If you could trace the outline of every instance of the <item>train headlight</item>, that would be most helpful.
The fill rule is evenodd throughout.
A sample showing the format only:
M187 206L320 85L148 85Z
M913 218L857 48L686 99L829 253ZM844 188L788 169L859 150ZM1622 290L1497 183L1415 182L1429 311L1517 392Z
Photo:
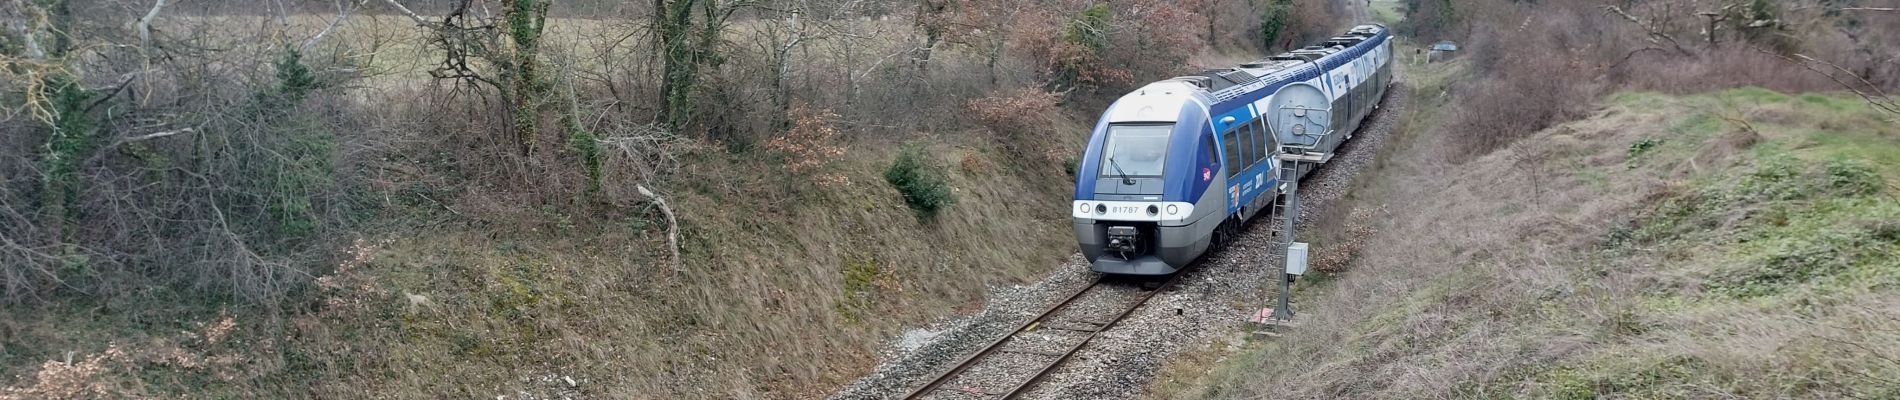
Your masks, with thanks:
M1079 203L1078 207L1078 211L1085 214L1089 212L1090 207L1089 203L1083 202L1084 203Z
M1146 209L1147 213L1152 216L1158 214L1159 210L1156 206L1152 205L1149 205Z
M1177 215L1179 211L1178 206L1170 204L1165 207L1165 211L1166 211L1168 215Z

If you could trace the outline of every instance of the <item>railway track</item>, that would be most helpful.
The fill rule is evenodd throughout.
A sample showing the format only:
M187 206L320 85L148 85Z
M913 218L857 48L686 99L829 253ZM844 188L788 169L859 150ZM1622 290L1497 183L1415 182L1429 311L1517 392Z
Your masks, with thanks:
M1013 399L1025 394L1089 343L1140 308L1151 298L1174 285L1184 273L1176 273L1153 290L1139 290L1126 285L1111 284L1106 276L1099 276L1087 286L1071 294L1005 335L989 343L980 350L965 357L953 367L905 395L904 399L950 398L990 398ZM1089 310L1079 307L1092 297L1118 298L1123 307ZM1036 359L1042 362L1006 362L998 360L1005 357Z

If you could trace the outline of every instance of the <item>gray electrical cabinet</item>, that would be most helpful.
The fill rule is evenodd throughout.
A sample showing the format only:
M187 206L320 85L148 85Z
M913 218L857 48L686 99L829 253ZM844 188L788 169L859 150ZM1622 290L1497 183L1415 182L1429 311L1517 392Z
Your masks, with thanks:
M1288 275L1303 275L1306 268L1309 247L1307 243L1300 242L1296 242L1288 246L1287 255L1286 259L1287 263L1286 270Z

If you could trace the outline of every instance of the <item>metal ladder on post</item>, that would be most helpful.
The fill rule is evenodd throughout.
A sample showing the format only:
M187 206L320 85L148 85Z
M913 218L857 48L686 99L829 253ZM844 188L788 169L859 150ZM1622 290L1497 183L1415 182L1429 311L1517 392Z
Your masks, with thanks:
M1290 306L1290 287L1291 279L1287 270L1287 262L1288 251L1295 242L1295 235L1300 210L1298 194L1300 170L1310 156L1303 154L1292 154L1280 153L1278 157L1278 180L1283 190L1283 199L1275 204L1271 221L1274 225L1276 230L1274 245L1269 247L1278 254L1270 254L1267 259L1276 260L1279 265L1277 303L1269 319L1280 321L1290 321L1294 314Z

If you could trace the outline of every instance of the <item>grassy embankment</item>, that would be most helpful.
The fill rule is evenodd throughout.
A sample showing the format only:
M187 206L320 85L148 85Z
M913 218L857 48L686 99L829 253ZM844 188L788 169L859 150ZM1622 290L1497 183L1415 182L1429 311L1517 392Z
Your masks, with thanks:
M1441 113L1448 83L1465 75L1460 62L1412 68L1413 100L1404 131L1391 142L1377 167L1362 179L1344 208L1381 209L1364 248L1346 272L1306 282L1303 326L1284 337L1240 343L1234 353L1210 348L1173 370L1154 392L1166 397L1592 398L1809 397L1891 398L1900 391L1900 271L1900 125L1849 93L1786 94L1750 87L1683 96L1631 91L1608 96L1592 116L1545 130L1465 164L1448 164L1445 156L1460 151L1442 137L1425 135ZM1320 232L1320 242L1340 236Z
M683 264L677 274L667 264L665 222L649 203L605 215L500 203L504 196L483 196L480 182L457 183L442 154L443 132L420 132L390 142L414 147L362 169L385 206L374 225L298 302L279 310L232 308L167 295L95 303L75 301L5 311L5 385L64 385L111 394L210 397L432 398L557 397L570 394L615 398L714 398L815 397L870 369L881 342L907 327L979 306L991 285L1023 282L1041 275L1074 251L1061 214L1070 186L1061 156L1075 153L1086 134L1085 116L1056 116L1044 135L1003 140L980 128L851 136L843 156L824 171L848 178L848 184L823 186L784 170L785 156L757 147L737 152L709 142L681 148L679 170L656 186L680 215ZM386 16L357 18L337 35L374 51L360 61L380 75L356 91L364 101L399 101L426 81L430 63L407 20ZM882 176L900 147L918 145L947 176L958 202L929 222L921 222ZM551 29L579 54L593 48L582 34L619 29L596 21L551 20ZM72 370L46 360L87 361L110 346L128 349L132 355L98 357L99 371ZM323 20L299 20L299 27L320 27Z

